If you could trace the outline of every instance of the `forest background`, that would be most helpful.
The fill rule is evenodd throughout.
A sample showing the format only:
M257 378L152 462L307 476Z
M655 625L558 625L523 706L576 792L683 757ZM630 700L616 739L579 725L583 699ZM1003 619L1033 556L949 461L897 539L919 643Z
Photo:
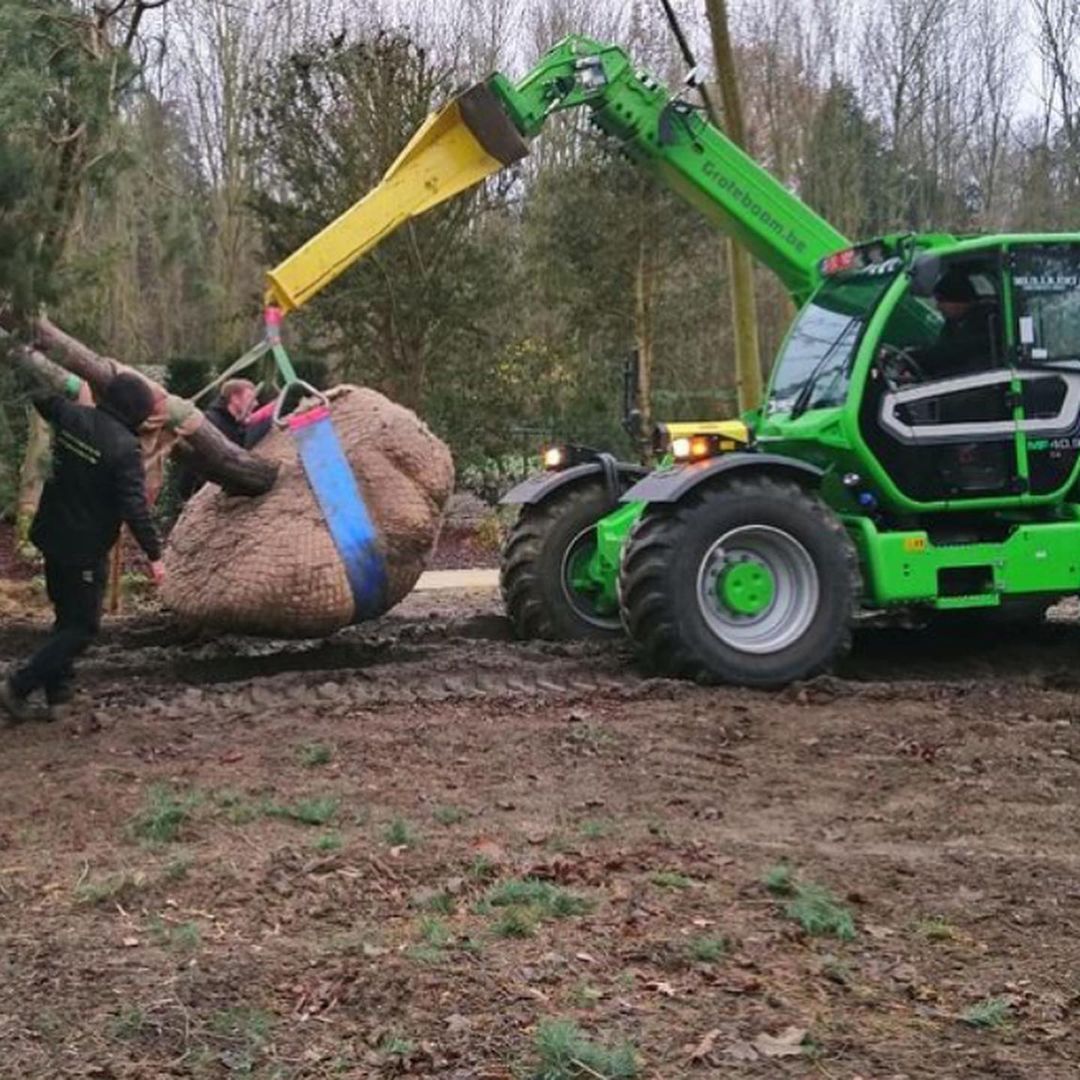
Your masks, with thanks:
M44 304L54 320L110 355L166 373L174 389L188 394L257 341L263 273L373 186L428 112L495 68L519 76L562 36L575 32L622 44L642 66L675 88L687 74L658 2L596 0L0 0L0 304L22 314ZM582 113L553 119L523 164L399 232L287 323L290 346L312 375L370 385L413 408L450 443L465 482L490 493L548 439L564 437L630 452L619 424L624 363L636 348L652 356L648 410L658 418L730 415L736 410L725 245L695 212L645 178L591 131ZM729 4L750 152L846 235L861 238L896 230L1009 231L1080 229L1080 7L1070 0L737 0ZM0 517L12 508L27 431L25 400L0 364ZM792 315L790 305L768 271L757 270L756 285L762 358L768 366ZM701 60L711 59L707 21L701 4L675 4Z

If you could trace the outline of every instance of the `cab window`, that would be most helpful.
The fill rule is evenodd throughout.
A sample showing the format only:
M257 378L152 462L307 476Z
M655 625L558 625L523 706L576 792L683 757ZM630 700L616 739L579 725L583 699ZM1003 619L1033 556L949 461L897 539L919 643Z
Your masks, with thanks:
M1021 355L1025 364L1062 363L1080 364L1080 249L1075 245L1051 245L1017 249L1014 254L1013 282L1017 316L1017 335L1021 348Z

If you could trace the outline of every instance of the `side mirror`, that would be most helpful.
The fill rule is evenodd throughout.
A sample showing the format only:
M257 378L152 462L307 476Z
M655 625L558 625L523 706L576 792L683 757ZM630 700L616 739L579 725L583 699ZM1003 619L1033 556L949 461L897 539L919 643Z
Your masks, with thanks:
M923 254L916 258L909 272L912 280L912 292L915 296L924 297L932 297L934 287L941 276L941 262L940 257L930 254Z

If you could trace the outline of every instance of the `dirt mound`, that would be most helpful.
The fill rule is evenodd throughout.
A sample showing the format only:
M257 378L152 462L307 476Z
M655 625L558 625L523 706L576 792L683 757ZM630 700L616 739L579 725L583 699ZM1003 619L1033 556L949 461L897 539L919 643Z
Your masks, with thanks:
M276 430L258 447L257 454L281 465L273 490L259 497L231 497L209 484L190 501L173 531L166 558L167 580L162 599L186 622L204 627L275 636L318 637L356 621L355 605L346 572L305 475L290 434ZM369 389L342 386L332 398L332 413L339 440L356 476L378 534L388 579L383 611L394 605L412 589L437 538L444 506L453 486L453 465L449 451L412 412Z

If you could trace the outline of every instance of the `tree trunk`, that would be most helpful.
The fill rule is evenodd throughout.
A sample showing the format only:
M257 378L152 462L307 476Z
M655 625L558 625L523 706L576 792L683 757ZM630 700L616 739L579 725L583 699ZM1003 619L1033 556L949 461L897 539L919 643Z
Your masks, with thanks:
M753 268L749 253L730 238L727 242L729 279L734 325L736 376L740 411L755 408L761 403L762 381L757 331L757 319L753 285ZM727 16L726 0L707 0L706 5L723 108L723 117L719 116L711 98L705 94L705 101L712 123L723 130L736 145L745 149L745 133Z
M652 234L652 212L643 202L641 208L643 219L638 241L638 256L635 275L635 334L638 358L637 400L635 404L641 416L639 442L639 450L643 463L648 464L651 457L652 412L651 406L652 379L654 355L654 294L656 270L654 238Z
M16 537L20 547L28 542L30 528L40 497L47 471L49 447L49 427L34 409L29 409L28 417L27 442L19 475L19 485L16 506Z
M148 379L161 403L154 413L163 416L164 427L178 435L172 451L177 457L190 463L204 476L232 495L260 495L270 490L276 478L278 468L275 464L254 456L232 443L190 403L170 394L152 380ZM99 398L112 377L123 368L117 361L100 355L44 318L34 322L35 343L52 351L63 368L85 380ZM18 364L39 379L59 390L66 377L63 370L36 349L23 346L14 348L12 355Z

